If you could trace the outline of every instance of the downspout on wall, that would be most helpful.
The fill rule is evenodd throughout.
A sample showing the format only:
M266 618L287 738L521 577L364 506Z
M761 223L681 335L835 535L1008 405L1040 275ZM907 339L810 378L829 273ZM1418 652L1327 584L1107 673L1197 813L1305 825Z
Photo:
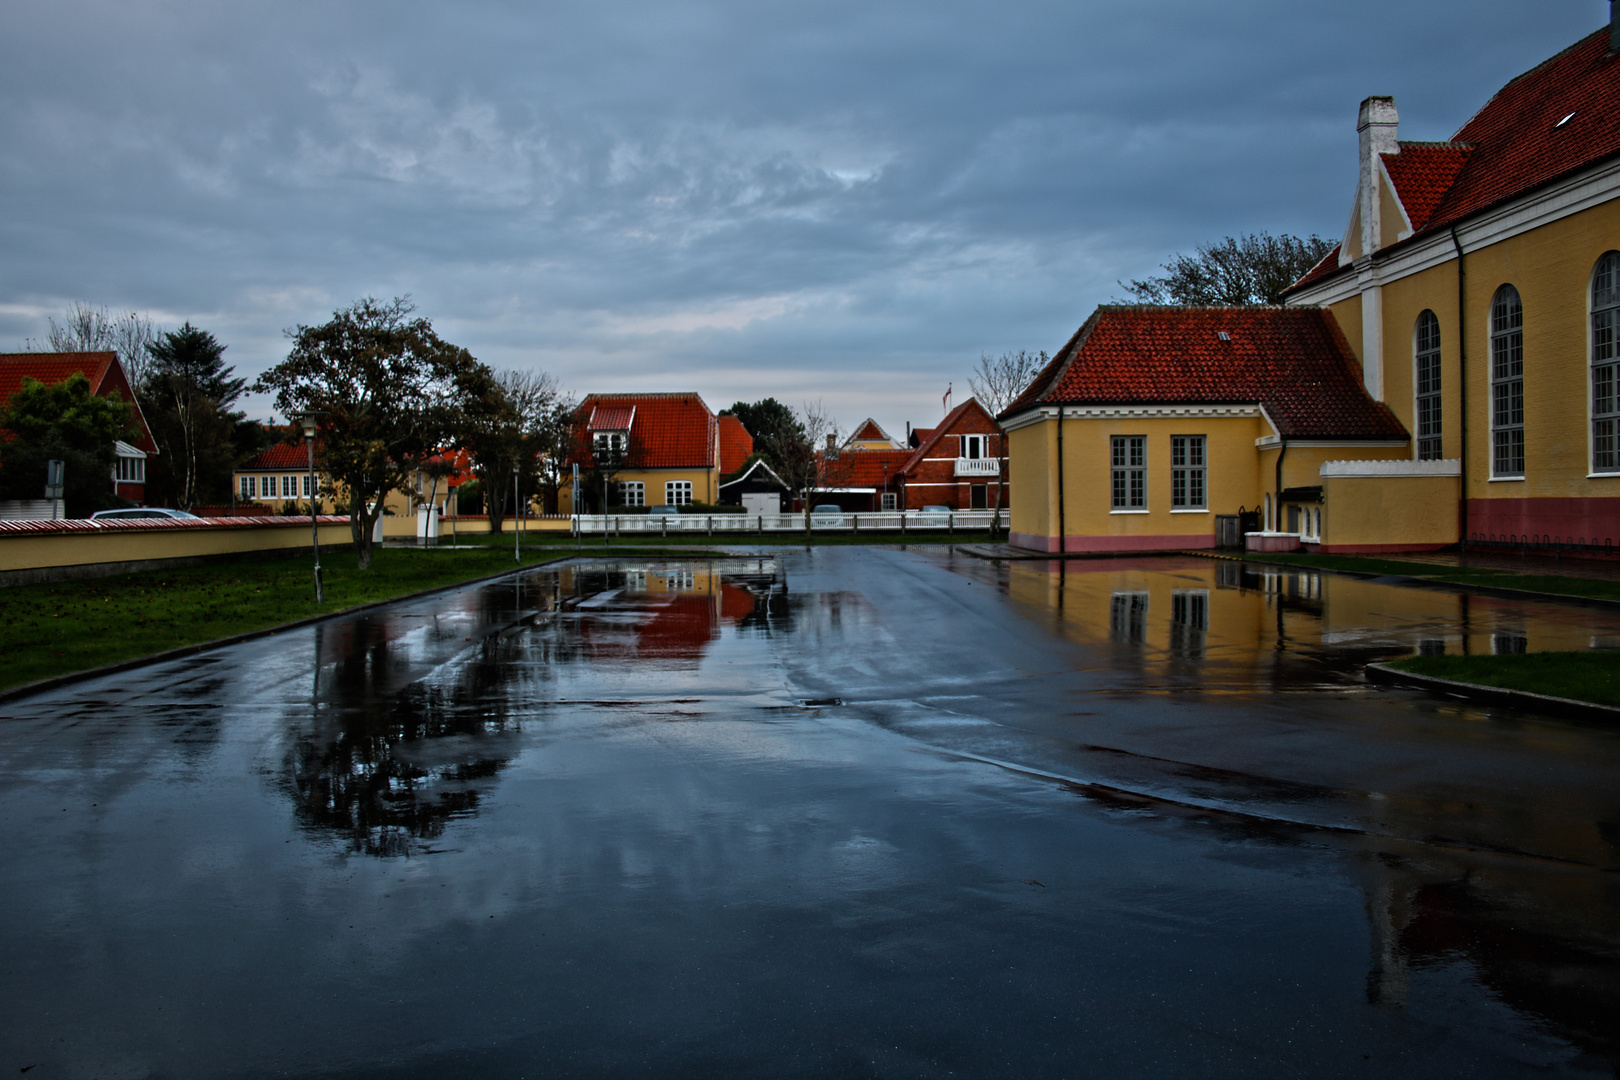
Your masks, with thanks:
M1063 428L1063 406L1059 404L1057 410L1057 457L1058 496L1059 554L1066 553L1066 534Z
M1269 523L1272 532L1283 532L1282 495L1284 489L1283 482L1283 465L1288 446L1287 436L1279 432L1280 444L1279 452L1275 467L1275 492L1273 507L1273 520Z
M1455 224L1449 230L1457 258L1458 305L1459 395L1459 438L1460 442L1459 503L1459 542L1464 552L1469 538L1468 495L1468 391L1466 339L1466 277L1464 255ZM1620 34L1620 26L1611 31L1611 38ZM1615 0L1611 0L1611 12L1616 12Z

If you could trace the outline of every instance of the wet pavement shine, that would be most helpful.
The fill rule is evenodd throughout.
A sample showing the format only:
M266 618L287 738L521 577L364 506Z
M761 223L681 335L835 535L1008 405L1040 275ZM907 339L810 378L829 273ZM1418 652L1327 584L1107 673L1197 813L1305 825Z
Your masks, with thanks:
M1364 663L1420 652L1617 647L1620 613L1187 558L995 565L940 548L829 547L686 562L574 561L0 704L0 1070L52 1077L1395 1077L1614 1076L1620 1063L1620 733L1603 727L1367 686Z

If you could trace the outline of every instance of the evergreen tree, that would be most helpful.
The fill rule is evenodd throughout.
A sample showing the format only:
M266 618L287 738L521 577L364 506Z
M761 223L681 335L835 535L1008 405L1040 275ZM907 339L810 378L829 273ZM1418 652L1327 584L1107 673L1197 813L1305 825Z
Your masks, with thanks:
M221 501L228 497L231 475L236 462L236 434L245 414L228 408L241 397L246 385L222 359L226 347L206 332L187 323L178 330L167 333L147 346L149 361L146 377L136 390L149 426L163 453L149 464L149 498L188 509L200 502Z

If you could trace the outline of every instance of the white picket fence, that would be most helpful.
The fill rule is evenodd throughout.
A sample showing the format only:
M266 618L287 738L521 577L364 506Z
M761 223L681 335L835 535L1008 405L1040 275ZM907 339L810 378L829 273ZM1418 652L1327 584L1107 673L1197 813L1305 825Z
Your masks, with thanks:
M805 531L805 522L803 513L753 514L717 514L687 513L676 515L619 514L573 516L573 531L585 535L600 535L606 530L612 535L668 535L681 532L714 535L733 535ZM861 513L811 513L811 531L818 533L858 534L862 532L915 533L931 536L1005 528L1008 521L1006 508L999 511L900 511Z

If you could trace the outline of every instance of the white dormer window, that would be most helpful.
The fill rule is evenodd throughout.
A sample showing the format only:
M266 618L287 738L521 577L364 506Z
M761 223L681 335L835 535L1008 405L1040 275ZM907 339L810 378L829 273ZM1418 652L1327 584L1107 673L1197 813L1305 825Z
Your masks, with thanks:
M627 448L628 437L626 432L597 432L594 436L593 446L596 452L621 453Z
M988 435L961 435L961 457L967 459L981 459L989 457Z

